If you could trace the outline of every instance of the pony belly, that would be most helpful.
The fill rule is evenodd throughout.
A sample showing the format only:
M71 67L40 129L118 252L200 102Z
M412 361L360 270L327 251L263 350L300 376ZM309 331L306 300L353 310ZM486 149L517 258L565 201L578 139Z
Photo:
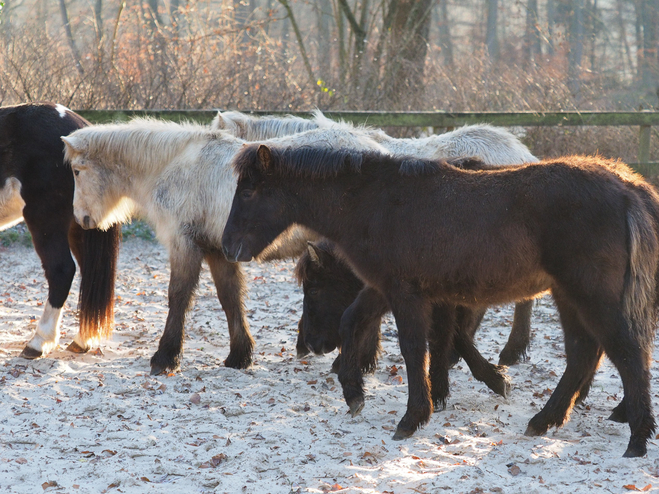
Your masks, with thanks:
M10 177L5 181L5 185L0 190L0 232L17 224L23 220L23 210L25 203L20 194L21 184L15 177Z

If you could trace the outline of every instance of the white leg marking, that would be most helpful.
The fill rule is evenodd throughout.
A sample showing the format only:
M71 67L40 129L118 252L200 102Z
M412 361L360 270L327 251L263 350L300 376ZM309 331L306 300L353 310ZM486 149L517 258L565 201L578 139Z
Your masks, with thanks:
M60 104L56 104L55 109L57 110L60 117L63 118L65 117L68 111L70 111L68 108Z
M27 345L28 347L41 352L44 357L46 355L58 345L60 335L59 329L62 313L62 308L57 309L52 307L48 301L45 305L44 312L37 326L35 334Z

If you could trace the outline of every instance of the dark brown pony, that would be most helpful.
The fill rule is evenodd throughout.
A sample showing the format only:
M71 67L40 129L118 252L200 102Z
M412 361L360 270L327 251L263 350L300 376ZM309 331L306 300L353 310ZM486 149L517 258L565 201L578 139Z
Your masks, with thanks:
M70 167L64 163L64 147L61 137L90 124L85 119L62 106L51 103L33 103L0 108L0 229L24 219L31 234L35 249L40 258L48 284L48 296L44 311L34 336L24 349L21 356L29 359L44 356L56 346L59 339L59 325L62 308L68 296L76 268L71 252L80 265L81 277L79 299L80 331L67 349L76 352L85 352L101 338L110 335L113 325L114 289L117 257L121 235L120 227L112 227L108 231L84 230L73 220L73 207L74 179Z
M550 288L559 312L565 336L567 369L545 407L529 421L526 435L538 435L564 423L583 386L589 384L605 351L621 375L625 393L625 412L632 432L625 457L643 456L655 427L650 398L650 363L656 317L656 281L659 241L653 213L659 203L659 198L631 173L620 173L606 159L571 157L521 166L514 169L473 171L460 169L444 161L434 162L346 151L328 151L311 148L285 151L255 145L244 148L233 163L240 178L222 240L225 256L232 261L249 261L292 223L302 224L334 242L366 286L340 320L344 352L339 377L351 414L359 413L364 405L363 382L356 354L362 311L374 294L383 294L397 321L401 351L407 366L410 392L407 409L393 438L402 440L428 421L433 409L427 373L426 345L434 303L479 307L524 299Z
M317 354L322 354L341 346L339 327L342 315L355 299L364 286L336 251L332 243L322 239L318 244L309 243L309 251L301 256L296 267L296 277L304 288L303 311L299 330L309 348ZM505 367L490 364L476 349L473 342L473 336L484 315L485 310L451 305L434 304L429 340L431 397L434 407L444 409L449 391L448 370L454 362L452 353L463 357L475 378L484 383L495 393L507 397L510 390L510 383L505 373ZM379 341L381 317L389 310L386 299L375 292L369 320L364 317L359 323L363 326L361 339L357 344L360 369L365 372L374 370L380 348ZM332 371L339 372L340 354L332 365ZM456 351L450 352L454 346Z

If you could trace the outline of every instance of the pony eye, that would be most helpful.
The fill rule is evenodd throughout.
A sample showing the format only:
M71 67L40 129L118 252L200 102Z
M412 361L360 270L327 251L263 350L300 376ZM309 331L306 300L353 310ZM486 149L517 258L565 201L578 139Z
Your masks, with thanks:
M254 193L254 190L250 189L245 189L241 191L241 197L245 199L249 199L253 197Z
M74 174L75 176L79 176L80 171L76 169L75 171L74 169Z
M319 291L317 288L311 288L308 290L308 294L312 296L314 296L318 295Z

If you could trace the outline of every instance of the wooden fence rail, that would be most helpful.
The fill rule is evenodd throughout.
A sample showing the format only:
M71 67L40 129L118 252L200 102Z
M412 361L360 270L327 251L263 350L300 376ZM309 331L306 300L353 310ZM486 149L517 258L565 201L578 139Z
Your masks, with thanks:
M639 140L638 163L632 164L644 174L653 175L659 174L659 163L650 163L650 146L652 126L659 126L659 111L619 112L458 112L389 112L367 111L361 112L339 111L326 111L325 116L334 119L340 119L357 124L366 124L378 127L427 127L450 128L467 124L488 123L499 126L639 126ZM102 123L125 121L136 116L150 116L177 121L189 120L208 124L216 114L216 110L82 110L76 112L93 123ZM311 115L307 112L267 111L249 111L245 113L257 115L294 115L304 117Z

